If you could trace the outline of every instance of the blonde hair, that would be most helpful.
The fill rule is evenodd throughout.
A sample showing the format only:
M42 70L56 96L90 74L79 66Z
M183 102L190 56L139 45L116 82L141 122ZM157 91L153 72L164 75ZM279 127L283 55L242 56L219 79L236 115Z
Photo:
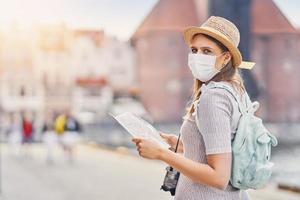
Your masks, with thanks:
M221 70L220 72L209 81L217 81L215 82L221 81L225 81L231 84L236 91L242 95L246 90L245 88L243 79L238 68L233 66L233 63L231 59ZM194 79L193 93L192 93L190 106L189 104L186 109L186 113L183 118L185 119L191 117L192 114L195 110L194 106L194 102L198 100L199 99L201 94L201 90L200 89L203 83L199 80L198 79ZM224 45L215 39L210 36L202 34L204 35L204 36L213 41L224 51L228 50ZM197 35L196 33L193 38Z

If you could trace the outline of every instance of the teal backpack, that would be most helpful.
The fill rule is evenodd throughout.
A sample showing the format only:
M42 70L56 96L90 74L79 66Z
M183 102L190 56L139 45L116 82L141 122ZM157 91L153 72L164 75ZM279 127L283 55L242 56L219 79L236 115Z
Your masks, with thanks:
M236 133L232 143L232 168L230 180L232 186L243 190L250 189L258 189L263 187L269 180L271 176L273 163L270 162L271 150L271 146L277 146L277 139L265 127L262 122L262 119L254 115L259 107L259 103L256 101L252 103L246 91L244 98L246 99L246 106L241 102L233 88L226 84L219 82L212 82L207 85L208 88L222 88L231 93L231 94L238 103L240 111L242 115L239 120Z

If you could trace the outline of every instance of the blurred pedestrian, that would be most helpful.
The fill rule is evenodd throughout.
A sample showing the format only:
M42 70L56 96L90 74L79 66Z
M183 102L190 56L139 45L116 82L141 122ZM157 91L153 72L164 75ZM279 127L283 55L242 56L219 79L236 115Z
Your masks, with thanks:
M33 134L34 130L33 125L33 118L28 114L30 113L24 113L22 116L22 153L27 157L29 156L30 146L30 145L33 141Z
M54 158L54 154L56 147L57 149L58 143L58 135L55 133L54 126L53 122L47 121L46 121L43 127L43 133L42 140L46 148L46 160L47 164L53 164L55 159Z
M81 127L79 123L75 118L74 116L73 116L69 113L67 113L66 116L66 121L64 134L62 136L62 140L64 148L67 154L67 157L70 163L74 161L74 155L77 142L78 144L79 138L79 134L81 131Z
M54 123L55 131L58 134L56 135L60 135L64 134L66 122L66 116L65 114L61 114L57 116Z
M9 144L10 144L13 155L18 156L20 155L22 139L22 128L21 119L18 113L16 113L11 116L10 127L8 133L9 137L8 135Z
M32 142L33 138L33 121L27 117L25 115L22 120L22 134L23 132L22 137L23 135L22 139L22 143L24 144L28 144Z

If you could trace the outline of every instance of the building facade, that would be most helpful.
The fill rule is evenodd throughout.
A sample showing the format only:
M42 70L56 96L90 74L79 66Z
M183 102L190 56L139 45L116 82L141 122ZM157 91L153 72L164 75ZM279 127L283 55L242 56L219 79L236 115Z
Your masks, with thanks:
M183 1L179 0L160 0L154 7L137 29L131 39L133 46L137 49L138 63L138 77L141 93L141 97L146 107L157 121L180 121L185 112L185 109L189 101L192 93L193 79L187 65L187 57L188 49L183 40L182 30L186 27L192 25L199 25L207 19L208 15L208 1L190 0ZM262 105L257 113L268 122L300 122L300 116L299 66L299 34L278 8L272 0L251 0L250 23L251 36L250 47L250 59L257 63L251 72L259 91L259 95L257 99Z
M56 25L38 26L28 29L15 25L0 34L0 106L3 111L2 113L12 114L24 112L29 112L37 118L42 119L45 114L50 112L55 113L69 111L80 112L85 110L104 115L112 102L113 97L115 92L129 93L131 89L136 84L135 67L136 60L134 50L128 42L123 42L105 34L103 30L85 29L71 29L64 24L58 24Z

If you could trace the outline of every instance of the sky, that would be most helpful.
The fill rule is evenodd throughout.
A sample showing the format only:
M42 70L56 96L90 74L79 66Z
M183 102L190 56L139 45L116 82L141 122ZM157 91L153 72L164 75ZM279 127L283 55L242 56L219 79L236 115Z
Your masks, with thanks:
M33 24L56 24L64 21L70 28L88 28L103 29L108 34L115 36L121 40L125 40L129 39L139 25L151 10L158 0L0 0L0 27L9 27L13 22L22 25L29 26ZM274 0L274 1L295 27L300 27L300 14L299 10L300 6L300 0Z

